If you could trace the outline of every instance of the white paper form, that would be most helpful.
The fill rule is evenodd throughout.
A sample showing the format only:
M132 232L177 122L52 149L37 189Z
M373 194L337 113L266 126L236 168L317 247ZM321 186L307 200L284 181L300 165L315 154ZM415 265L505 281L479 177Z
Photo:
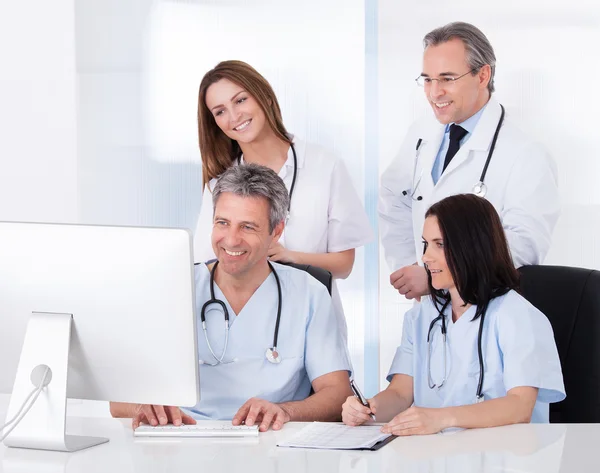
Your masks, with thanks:
M380 431L382 425L375 425L352 427L339 423L328 423L314 422L301 430L288 440L277 445L283 447L315 448L318 449L354 449L371 448L377 443L389 437L391 434L385 434Z

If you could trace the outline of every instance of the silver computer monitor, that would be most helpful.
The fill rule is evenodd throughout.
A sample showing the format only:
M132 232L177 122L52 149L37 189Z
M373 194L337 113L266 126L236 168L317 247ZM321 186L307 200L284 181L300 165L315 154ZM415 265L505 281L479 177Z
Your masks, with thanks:
M13 417L41 380L48 381L31 409L3 442L9 446L71 451L100 443L106 439L65 436L66 397L85 399L183 406L195 406L199 395L192 239L189 230L163 228L0 222L0 392L12 393L7 418Z

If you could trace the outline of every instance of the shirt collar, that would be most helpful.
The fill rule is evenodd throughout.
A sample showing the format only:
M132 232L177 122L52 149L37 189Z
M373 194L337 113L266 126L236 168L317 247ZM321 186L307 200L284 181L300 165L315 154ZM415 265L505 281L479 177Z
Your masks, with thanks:
M466 130L470 134L472 134L476 127L483 113L489 102L489 100L480 110L463 122L459 124L462 128ZM445 129L445 133L449 133L449 128L453 123L446 125Z
M298 169L302 168L304 163L304 152L303 143L299 143L296 137L292 134L288 134L288 137L291 139L295 149L297 157ZM288 150L287 158L282 169L284 169L287 167L294 168L294 155L291 146ZM244 159L243 154L240 154L239 161L235 160L235 164L241 164L246 163Z

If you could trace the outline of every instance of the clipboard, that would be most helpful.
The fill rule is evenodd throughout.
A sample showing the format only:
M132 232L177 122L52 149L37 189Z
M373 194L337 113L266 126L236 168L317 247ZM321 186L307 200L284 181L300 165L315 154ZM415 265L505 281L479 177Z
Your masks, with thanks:
M384 446L396 439L398 437L395 435L391 435L385 439L378 442L376 444L371 447L358 448L354 449L347 449L345 450L354 451L376 451L380 449Z
M303 428L290 438L277 444L278 447L301 448L332 450L355 450L376 451L394 440L397 436L381 433L380 429L380 425L373 425L353 427L347 426L341 423L312 422Z

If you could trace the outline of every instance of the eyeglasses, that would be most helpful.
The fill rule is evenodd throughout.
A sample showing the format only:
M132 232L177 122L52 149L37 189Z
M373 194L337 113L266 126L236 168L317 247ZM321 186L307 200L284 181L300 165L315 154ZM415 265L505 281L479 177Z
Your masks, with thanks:
M425 76L421 75L415 79L416 83L423 88L426 85L431 85L433 81L437 81L439 86L452 86L454 82L467 75L474 72L479 70L479 68L475 68L457 77L449 76L445 76L437 78L432 78Z

